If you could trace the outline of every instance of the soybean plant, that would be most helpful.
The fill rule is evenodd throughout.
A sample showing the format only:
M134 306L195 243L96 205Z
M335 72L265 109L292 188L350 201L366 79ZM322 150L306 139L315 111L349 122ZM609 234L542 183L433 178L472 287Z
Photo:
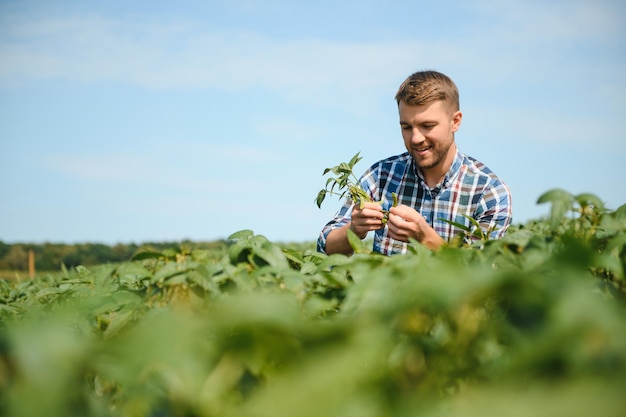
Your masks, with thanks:
M347 196L354 204L358 204L361 209L366 202L374 202L382 205L383 201L374 201L366 191L361 186L358 179L353 171L355 166L362 158L359 151L349 162L342 162L338 165L324 169L323 175L331 173L336 176L328 178L324 189L320 190L317 195L316 204L320 209L322 203L328 195L337 195L340 199ZM391 203L394 208L398 203L397 193L392 193L393 202ZM383 210L384 216L383 223L387 222L389 213L388 210Z

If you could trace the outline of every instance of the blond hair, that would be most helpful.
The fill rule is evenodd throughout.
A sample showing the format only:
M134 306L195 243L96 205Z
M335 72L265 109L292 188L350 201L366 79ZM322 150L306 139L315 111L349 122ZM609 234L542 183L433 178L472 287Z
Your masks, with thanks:
M453 112L459 110L459 96L458 89L454 82L446 75L436 71L427 70L417 72L411 75L402 83L397 92L395 98L398 104L402 101L410 105L421 105L430 103L439 100L446 102Z

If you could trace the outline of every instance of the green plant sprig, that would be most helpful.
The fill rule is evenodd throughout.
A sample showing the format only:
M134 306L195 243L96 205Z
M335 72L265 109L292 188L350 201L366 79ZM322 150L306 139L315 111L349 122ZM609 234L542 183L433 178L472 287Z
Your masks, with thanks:
M353 171L355 166L362 158L358 151L349 162L342 162L338 165L327 168L323 171L323 175L331 173L336 176L328 178L324 189L320 190L317 195L316 203L319 208L328 195L337 195L340 199L347 196L354 204L358 204L361 209L366 202L373 202L382 205L384 200L378 201L374 201L364 189L360 186L359 181ZM393 198L392 207L397 206L398 202L397 193L392 193ZM389 214L389 210L383 210L384 215L383 224L387 222Z

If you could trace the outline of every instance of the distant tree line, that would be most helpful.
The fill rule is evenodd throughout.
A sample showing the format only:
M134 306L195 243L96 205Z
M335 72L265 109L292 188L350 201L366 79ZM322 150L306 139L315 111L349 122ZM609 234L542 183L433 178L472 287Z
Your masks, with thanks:
M162 251L168 249L184 247L192 249L200 248L207 249L215 248L225 245L224 241L208 242L193 242L189 241L177 242L149 242L138 245L134 243L109 245L97 243L66 244L56 243L48 243L36 244L22 243L10 244L0 241L0 270L23 271L28 271L28 263L29 251L33 251L36 271L60 271L62 267L73 268L79 265L88 266L110 263L125 262L140 250Z

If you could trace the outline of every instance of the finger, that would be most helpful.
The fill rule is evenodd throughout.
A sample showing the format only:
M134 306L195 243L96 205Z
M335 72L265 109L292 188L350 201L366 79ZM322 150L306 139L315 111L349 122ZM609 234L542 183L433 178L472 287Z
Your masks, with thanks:
M388 222L388 224L389 236L393 238L394 239L401 241L407 241L408 239L408 233L407 231L392 224L391 226Z
M381 220L384 218L384 214L380 211L367 209L363 209L363 210L356 211L352 214L354 218L369 219Z
M390 213L388 222L393 226L399 229L403 228L408 227L407 223L407 219L401 216L396 214Z
M368 218L370 219L361 219L355 222L355 226L356 225L361 228L366 228L369 230L376 230L383 226L382 220L378 219L374 219Z
M364 213L366 217L378 220L382 220L384 217L384 212L383 214L382 210L372 210L366 209L368 210Z

